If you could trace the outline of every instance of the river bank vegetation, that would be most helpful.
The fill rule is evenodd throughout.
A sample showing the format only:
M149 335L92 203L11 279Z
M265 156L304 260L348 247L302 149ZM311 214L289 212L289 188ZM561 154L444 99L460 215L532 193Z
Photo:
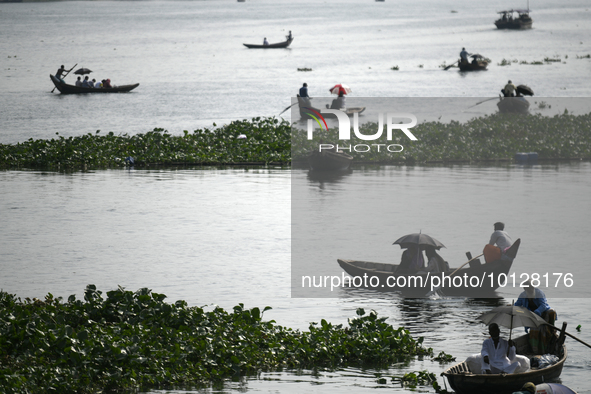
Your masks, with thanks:
M351 148L353 163L408 164L512 160L517 152L537 152L539 160L576 159L591 159L591 115L572 115L567 112L551 117L537 115L510 115L496 114L473 119L464 123L421 122L411 132L419 139L413 142L397 129L388 144L398 145L399 152L389 152L384 148L378 151L375 147L367 152L361 145L370 145L377 141L367 141L354 137L343 144L336 140L337 129L315 130L314 139L309 142L303 121L293 128L286 120L274 118L254 118L250 120L235 121L220 127L184 131L183 135L172 135L164 129L158 129L142 134L133 135L96 132L76 137L58 137L50 139L32 139L12 145L0 144L0 169L29 168L57 170L71 170L124 167L133 165L137 167L160 165L287 165L305 161L305 156L321 142L338 143L342 146L359 146L358 152ZM375 123L366 123L360 126L361 134L374 135L379 126Z
M210 311L197 307L189 307L186 302L165 303L166 295L154 293L146 288L133 292L120 288L106 293L106 297L93 285L87 285L83 301L71 295L67 301L49 294L42 300L21 299L0 291L0 390L4 393L68 393L133 392L152 388L195 387L232 378L285 368L304 369L347 367L384 367L419 356L433 356L433 349L422 346L423 338L414 339L406 329L393 327L373 311L366 313L361 307L345 327L324 321L310 324L308 331L293 330L263 319L263 314L271 307L246 309L241 303L228 312L218 307ZM402 378L409 384L432 384L431 374L424 372L407 374Z

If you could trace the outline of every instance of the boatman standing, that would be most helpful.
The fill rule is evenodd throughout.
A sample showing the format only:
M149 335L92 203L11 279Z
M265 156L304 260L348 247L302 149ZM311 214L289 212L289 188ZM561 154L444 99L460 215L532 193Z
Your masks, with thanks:
M307 83L303 83L303 85L299 90L299 97L302 99L304 106L311 106L310 97L308 93L308 87Z
M465 49L465 47L463 47L461 52L460 53L461 62L464 63L469 63L469 62L468 58L469 54Z
M266 46L268 46L269 45L269 41L268 43L266 36L264 39L263 45Z
M55 77L59 79L60 81L64 82L62 75L65 73L69 73L73 68L69 70L66 70L64 66L65 65L61 65L61 66L57 71L55 75Z

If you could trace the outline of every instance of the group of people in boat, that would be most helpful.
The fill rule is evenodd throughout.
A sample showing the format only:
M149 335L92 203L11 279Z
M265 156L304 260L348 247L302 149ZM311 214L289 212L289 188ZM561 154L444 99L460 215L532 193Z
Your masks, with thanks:
M480 353L470 356L466 360L471 372L478 374L508 374L526 372L531 368L530 360L527 356L518 354L513 341L501 338L501 332L499 326L495 323L491 323L488 328L490 337L484 340ZM531 282L524 282L524 290L519 296L514 306L521 306L540 316L549 324L554 325L557 315L555 311L550 307L543 291L535 287ZM553 333L551 328L542 326L540 327L525 327L525 331L529 334L529 344L534 354L544 354L551 351L548 347Z
M470 52L469 54L466 50L464 46L461 51L460 54L460 64L466 65L470 64L474 65L478 65L478 57L480 57L480 55L474 55L472 61L469 60Z
M110 79L104 79L100 81L96 81L96 79L89 80L89 76L85 76L84 80L81 80L81 77L79 76L75 84L77 87L94 88L112 88L111 81Z
M333 109L346 110L346 98L344 92L340 91L337 97L333 100L328 108ZM304 106L311 106L311 98L308 92L308 84L304 82L302 86L299 90L298 96L303 102Z
M428 272L435 273L439 273L446 272L450 270L448 262L439 255L434 247L413 245L405 249L402 255L400 264L396 272L399 273L424 273ZM510 249L514 242L507 232L503 230L505 226L503 222L497 222L493 224L494 229L489 241L485 246L483 252L486 263L498 260L507 260L512 261L514 257L511 253ZM422 255L424 250L426 258Z

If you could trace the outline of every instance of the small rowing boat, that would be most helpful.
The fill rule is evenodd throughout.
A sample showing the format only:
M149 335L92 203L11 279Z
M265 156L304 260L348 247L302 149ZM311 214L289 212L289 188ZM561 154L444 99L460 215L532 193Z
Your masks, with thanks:
M497 104L500 113L507 113L528 114L529 110L530 103L523 97L502 97L501 95L500 100Z
M57 89L63 94L72 94L95 93L117 93L128 92L136 88L140 84L124 85L116 86L109 88L97 88L81 87L67 84L63 82L54 76L50 74L50 79L54 84Z
M353 159L352 155L336 150L324 150L320 151L313 151L306 157L311 170L316 171L343 171L348 170Z
M565 362L567 357L567 350L564 344L564 337L561 332L560 336L553 335L554 348L553 355L558 357L558 361L554 364L543 368L532 368L525 372L510 374L477 374L472 372L468 363L464 361L453 366L444 371L441 375L446 377L452 389L459 394L470 394L474 393L491 394L509 394L519 391L524 384L528 382L539 384L551 381L558 378L561 374ZM529 334L514 339L515 346L518 354L526 356L530 358L537 356L532 352L529 342Z
M295 37L292 37L286 40L287 41L266 45L252 44L248 44L244 43L243 45L247 47L248 48L267 49L282 48L287 48L292 42L294 38Z
M475 54L470 56L473 60L471 62L467 62L460 60L458 64L460 71L479 71L486 70L488 65L490 61L486 58L479 54Z

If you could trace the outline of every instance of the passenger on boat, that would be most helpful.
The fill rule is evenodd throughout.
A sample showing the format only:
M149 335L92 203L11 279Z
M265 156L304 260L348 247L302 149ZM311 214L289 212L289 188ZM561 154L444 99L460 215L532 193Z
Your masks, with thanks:
M90 81L88 76L87 75L82 83L82 87L91 88L92 86L92 82Z
M465 49L465 47L463 47L461 52L460 53L461 62L464 63L469 63L469 62L468 58L469 54Z
M491 236L489 243L485 247L483 252L486 263L501 259L506 260L512 260L505 252L513 245L513 241L506 231L504 231L504 223L500 222L496 222L494 225L494 231Z
M520 295L514 305L523 307L542 317L549 324L553 325L557 317L557 313L550 307L543 291L533 286L530 281L526 281L522 286L526 289ZM552 328L543 326L538 328L530 327L525 327L525 331L529 333L529 341L533 351L537 354L545 354L549 349L550 341L554 334Z
M287 40L291 40L293 38L292 35L292 34L291 30L290 30L288 35L286 36Z
M100 81L96 81L94 78L93 80L95 89L96 88L102 88L103 86L102 82Z
M536 386L535 384L531 382L526 382L522 387L520 391L514 392L512 393L515 394L535 394L537 390Z
M112 88L110 79L106 79L102 80L103 89L104 88Z
M504 97L514 97L515 95L516 90L516 86L513 84L511 80L508 81L508 82L502 90L501 90L504 95Z
M343 92L341 91L340 90L338 97L332 101L330 108L333 109L339 109L343 110L346 109L346 100Z
M266 37L265 36L263 43L263 45L268 46L269 44L269 42L268 42Z
M500 329L496 323L492 323L489 327L489 334L492 336L483 342L481 353L482 358L481 363L481 372L487 374L509 373L523 372L530 368L529 358L516 354L516 349L513 342L500 338Z
M80 76L79 75L75 84L75 86L80 87L82 87L82 81Z
M401 262L396 272L399 273L412 273L416 272L420 270L424 270L424 259L422 251L418 246L411 246L402 253Z
M433 273L439 273L446 272L450 270L448 262L444 261L444 259L436 252L435 248L430 247L425 249L425 253L428 261L426 271Z

